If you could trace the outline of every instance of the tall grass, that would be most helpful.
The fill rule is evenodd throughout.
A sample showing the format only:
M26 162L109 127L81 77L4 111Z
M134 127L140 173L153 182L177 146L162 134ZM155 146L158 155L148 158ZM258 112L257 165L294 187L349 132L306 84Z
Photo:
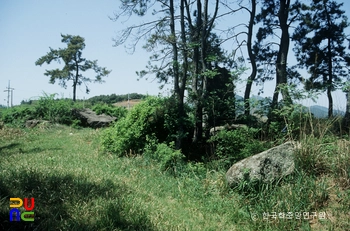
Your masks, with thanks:
M350 162L349 140L336 138L331 130L331 125L323 122L312 121L314 133L305 130L300 133L300 146L296 154L296 171L291 175L276 183L268 185L247 185L243 187L231 189L226 185L225 172L219 168L210 168L210 163L187 163L180 174L170 174L161 170L162 164L145 157L136 155L124 157L103 153L100 148L99 140L100 130L76 129L59 125L49 125L32 129L20 129L4 127L0 131L0 221L0 230L350 230ZM35 222L9 222L9 201L10 197L35 197ZM316 213L316 217L306 219L307 212L310 216ZM324 212L327 216L323 219L318 216ZM291 219L286 217L293 213ZM295 216L300 213L300 219Z
M0 147L2 160L0 164L0 219L5 222L0 224L0 230L10 230L16 228L23 230L180 230L234 230L235 224L231 221L238 215L247 219L244 223L249 226L249 216L244 212L238 209L236 199L232 198L227 201L219 195L219 190L214 188L223 184L223 175L209 174L206 183L207 187L202 186L201 180L197 181L191 177L179 179L159 171L159 166L144 161L142 157L120 158L113 156L102 155L99 150L98 138L99 132L88 129L75 130L67 127L60 126L44 129L25 130L9 129L1 130L1 143ZM9 197L35 197L35 222L16 222L16 224L9 222Z

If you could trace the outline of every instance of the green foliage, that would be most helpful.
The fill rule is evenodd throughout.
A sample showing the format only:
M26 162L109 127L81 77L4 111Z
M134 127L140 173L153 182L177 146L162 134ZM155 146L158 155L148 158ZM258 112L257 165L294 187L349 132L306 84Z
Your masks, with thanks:
M45 93L44 92L44 96L40 97L40 101L39 99L36 105L35 103L36 118L50 121L50 122L70 125L74 119L74 118L71 111L74 105L73 101L72 100L64 99L54 99L56 95L57 94L53 94L49 95Z
M20 104L21 105L27 105L25 104L30 105L33 103L33 100L22 100ZM0 105L0 107L1 107L1 106Z
M348 39L345 31L346 31L349 25L348 19L344 10L342 10L343 4L333 0L325 0L321 1L313 1L308 5L304 5L299 16L300 22L293 33L292 38L295 42L295 52L299 67L304 67L310 74L305 83L306 90L327 91L329 106L328 116L333 117L333 102L331 92L341 88L344 84L349 73L347 67L349 65L350 55L348 51Z
M209 71L210 75L208 78L208 88L207 86L208 95L204 101L207 111L208 118L206 122L208 123L208 128L216 126L224 125L228 121L232 121L235 116L235 108L236 110L234 91L234 86L233 82L236 77L232 76L226 68L222 68L218 66L213 70Z
M6 109L2 109L1 116L1 120L6 124L10 124L14 126L23 126L24 122L30 119L34 119L36 115L36 111L33 107L23 106L14 106L16 107L11 107Z
M75 119L71 121L71 126L72 128L76 128L76 129L80 128L82 124L81 125L81 120L77 119Z
M89 103L94 104L101 103L112 104L117 102L126 101L129 99L131 100L136 99L143 99L147 96L141 94L135 93L129 93L131 94L118 95L114 94L108 95L104 95L96 96L92 97L87 100Z
M210 138L208 142L212 143L214 147L214 151L216 158L219 162L219 166L225 169L229 167L234 163L240 160L263 151L266 149L265 144L255 139L259 131L258 129L250 128L242 128L232 131L221 131L216 135Z
M310 230L314 229L333 230L349 230L348 214L350 207L350 145L349 140L340 139L330 134L319 137L308 136L306 140L301 140L301 152L296 153L296 171L275 184L242 184L240 188L228 189L225 178L226 169L214 170L206 163L189 162L184 167L176 164L176 176L160 172L160 164L146 156L118 157L114 155L102 155L98 138L103 130L83 129L78 130L65 126L55 126L48 129L35 129L25 130L6 127L0 130L0 147L1 151L0 172L0 220L8 221L8 208L9 198L13 195L20 197L34 197L36 202L35 211L36 217L41 217L28 226L28 222L0 222L1 230L138 230ZM161 144L151 134L146 141L154 148L150 156L158 149L160 158L176 152L171 145ZM300 220L295 217L297 213L327 212L326 218L304 219L303 213ZM279 212L283 214L292 213L292 219L278 217ZM277 219L271 216L276 211ZM47 203L36 203L45 200Z
M104 114L116 117L118 119L119 119L126 116L128 110L123 107L119 107L105 104L97 104L92 107L92 110L96 112L97 115Z
M61 34L62 42L67 44L67 48L61 48L57 50L50 48L50 52L49 52L44 56L40 57L34 64L42 66L41 65L45 63L49 64L53 61L60 63L62 59L65 65L62 69L46 70L45 75L50 78L49 82L53 84L58 80L60 85L65 88L67 87L67 82L72 80L73 92L73 101L77 100L76 99L76 87L84 83L86 87L86 92L89 93L89 89L86 84L92 82L97 82L101 83L103 82L102 78L109 75L111 71L97 65L97 60L90 61L82 57L82 51L85 47L85 39L79 36L65 35ZM83 75L80 73L88 70L92 70L97 74L93 80Z
M141 153L147 143L147 137L155 137L160 143L165 142L170 143L171 141L175 141L177 135L176 130L177 124L180 120L177 116L176 111L171 102L173 102L171 98L149 97L146 100L133 107L126 116L115 123L114 126L105 130L102 136L102 146L106 151L115 153L118 155L124 155L131 152ZM188 124L185 120L184 125Z
M165 171L172 173L170 174L176 175L178 171L184 168L184 160L185 156L182 154L180 150L175 150L174 146L174 142L172 142L168 145L165 143L157 143L159 144L152 143L154 144L153 148L149 149L149 145L145 150L145 151L144 155L159 162L161 171Z
M102 145L105 150L115 153L119 155L123 155L130 152L135 152L140 153L143 149L146 143L146 135L154 133L159 125L157 127L157 116L156 112L161 106L163 101L161 98L149 97L144 101L137 105L128 113L126 117L121 119L114 124L114 126L107 129L102 136Z
M182 138L184 142L190 136L193 129L194 119L189 116L191 111L188 105L184 103L184 115L180 117L179 112L178 106L175 97L170 97L164 99L164 105L159 109L157 113L162 116L163 123L163 128L166 130L163 132L166 136L165 142L169 143L176 140L178 136ZM180 124L183 130L181 134L179 134L178 127Z
M57 123L69 125L74 124L74 126L79 126L80 121L76 121L72 113L72 108L80 108L83 106L79 103L75 103L70 99L55 99L56 94L51 94L43 93L44 95L38 100L36 100L34 104L28 105L23 105L12 107L7 109L3 109L0 117L6 124L10 124L14 126L22 127L27 120L34 119L45 120L49 121L53 123Z
M281 142L287 138L294 139L298 139L302 132L306 132L311 133L313 129L310 127L310 123L314 118L313 116L306 107L298 104L287 106L281 104L274 110L273 110L269 117L270 122L269 127L269 140L278 140Z

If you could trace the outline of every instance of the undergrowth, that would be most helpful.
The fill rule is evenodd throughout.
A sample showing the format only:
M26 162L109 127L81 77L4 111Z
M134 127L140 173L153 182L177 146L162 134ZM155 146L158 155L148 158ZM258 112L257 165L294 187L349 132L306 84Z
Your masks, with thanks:
M61 125L52 125L30 129L19 129L0 122L0 210L0 230L350 230L350 137L338 137L336 131L337 119L327 120L318 120L308 115L291 125L291 119L280 116L287 125L286 132L278 135L278 130L284 126L275 124L270 135L275 135L276 140L261 140L261 130L257 128L220 133L210 141L215 144L215 155L200 162L188 161L181 151L175 149L170 130L174 128L175 123L167 123L168 129L156 134L158 127L164 125L164 117L175 116L167 111L153 106L162 105L163 101L153 98L110 128L98 130L86 129L77 129ZM293 139L298 143L295 153L295 172L277 182L268 184L243 182L232 188L227 185L225 177L227 167L234 162L270 147L272 143ZM9 222L9 199L13 197L35 197L35 222ZM169 139L163 134L170 134Z

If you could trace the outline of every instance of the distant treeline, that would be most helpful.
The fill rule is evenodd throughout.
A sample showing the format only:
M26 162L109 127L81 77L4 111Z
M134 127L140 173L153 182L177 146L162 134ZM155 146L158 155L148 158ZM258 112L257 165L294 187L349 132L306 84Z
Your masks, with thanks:
M87 102L90 102L91 104L102 103L110 104L118 102L127 101L129 97L130 101L132 99L142 99L146 97L146 95L135 93L131 93L129 94L119 95L113 94L109 95L105 95L95 96L88 99Z
M146 95L135 93L131 93L129 94L119 95L113 94L109 95L105 95L95 96L84 101L90 103L93 105L98 103L102 103L111 104L128 100L128 97L130 100L135 99L142 99L146 97ZM29 104L29 105L34 103L38 100L22 100L20 105ZM82 102L84 100L79 99L75 100L78 102L80 101ZM69 100L71 99L66 99Z

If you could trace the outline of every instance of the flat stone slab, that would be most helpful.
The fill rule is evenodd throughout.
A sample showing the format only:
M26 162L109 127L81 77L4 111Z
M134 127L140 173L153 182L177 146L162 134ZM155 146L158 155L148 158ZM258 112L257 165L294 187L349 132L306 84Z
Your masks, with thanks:
M77 118L78 117L80 119L84 127L85 126L86 126L94 128L105 127L109 125L109 124L117 119L118 118L107 115L104 114L98 115L92 110L88 108L84 109L78 110L75 109L73 112Z

